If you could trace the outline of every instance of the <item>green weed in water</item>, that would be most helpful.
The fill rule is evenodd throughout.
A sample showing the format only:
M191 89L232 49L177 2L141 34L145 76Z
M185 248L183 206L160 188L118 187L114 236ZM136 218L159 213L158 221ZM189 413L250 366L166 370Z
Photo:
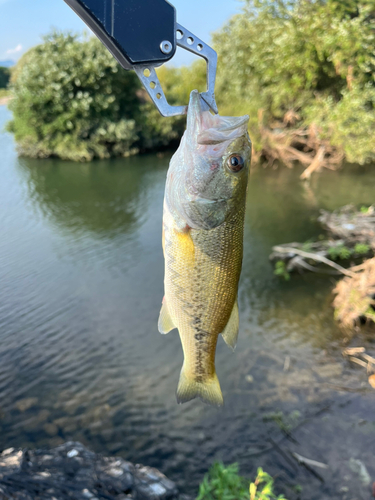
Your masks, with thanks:
M328 251L329 256L332 260L343 259L349 259L352 254L352 250L347 247L343 245L337 245L339 246L334 246L329 248Z
M370 250L370 246L366 244L362 243L358 243L354 246L354 250L343 245L334 246L329 248L328 251L329 256L332 260L345 259L349 259L353 254L362 255L366 255Z
M361 213L365 214L368 213L370 207L363 206L362 205L360 209Z
M275 265L274 274L278 276L283 277L286 281L290 280L290 275L286 268L286 265L284 261L280 260L278 260Z
M357 243L354 248L354 252L358 254L363 255L367 254L370 250L370 246L366 244L362 243Z

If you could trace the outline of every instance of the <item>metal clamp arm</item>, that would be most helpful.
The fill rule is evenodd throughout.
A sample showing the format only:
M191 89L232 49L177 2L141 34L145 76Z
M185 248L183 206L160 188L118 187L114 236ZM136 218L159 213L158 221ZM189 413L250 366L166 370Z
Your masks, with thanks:
M207 63L207 90L201 94L203 108L218 113L214 92L216 74L217 58L216 52L204 42L185 28L176 23L176 14L175 9L167 0L64 0L68 5L79 15L112 54L122 67L128 70L134 70L161 114L165 116L181 115L187 113L187 106L171 106L168 102L158 79L155 68L171 59L175 53L177 45L205 59Z
M179 24L177 24L176 29L177 45L184 48L197 55L204 58L207 62L207 91L200 94L205 104L202 109L211 109L214 113L218 113L214 92L216 73L217 59L217 55L215 51L201 40ZM168 103L157 76L155 69L149 65L135 66L134 69L145 88L158 109L163 116L175 116L187 113L187 106L173 106Z

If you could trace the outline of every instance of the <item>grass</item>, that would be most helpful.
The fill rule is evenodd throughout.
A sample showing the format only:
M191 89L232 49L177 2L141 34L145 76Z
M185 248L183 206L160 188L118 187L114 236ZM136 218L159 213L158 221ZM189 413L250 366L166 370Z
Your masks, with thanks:
M226 466L220 462L215 462L212 466L200 485L198 495L196 500L286 500L283 495L276 496L273 490L274 486L274 482L272 477L260 468L258 468L256 479L249 484L249 481L239 475L237 463Z

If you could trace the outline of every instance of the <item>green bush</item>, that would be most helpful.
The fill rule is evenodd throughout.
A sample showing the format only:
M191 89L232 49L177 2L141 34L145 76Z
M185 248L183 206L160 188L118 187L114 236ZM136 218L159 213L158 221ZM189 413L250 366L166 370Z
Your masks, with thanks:
M74 35L54 32L44 38L44 43L31 49L22 57L14 71L11 89L13 96L10 107L13 112L13 120L8 124L8 129L14 132L20 154L32 157L42 157L55 156L65 159L82 161L113 156L125 156L139 151L167 145L179 135L179 129L176 120L163 118L155 112L150 120L150 111L151 105L141 90L141 86L134 72L122 70L112 56L96 38L80 38Z
M198 495L196 500L249 500L249 483L243 478L238 475L238 465L236 464L225 466L221 463L214 463L200 485Z
M243 10L232 18L213 36L213 44L218 53L216 95L220 113L230 115L250 114L249 130L255 152L279 151L290 146L291 137L301 137L309 131L310 150L315 153L321 144L326 145L326 159L344 157L350 162L363 163L375 160L375 29L374 0L277 0L244 0ZM10 128L14 132L21 153L37 157L56 155L65 158L86 160L166 147L181 137L184 126L184 118L162 118L149 100L133 72L124 72L98 40L53 33L42 44L26 53L12 72L13 100L11 104L14 118ZM187 104L190 91L196 88L204 91L206 75L205 63L199 60L187 68L159 68L158 74L168 100L172 104ZM273 138L286 128L285 143L279 144ZM305 152L306 142L294 141L293 147Z
M283 495L276 496L274 492L274 482L271 476L265 472L260 468L258 468L256 480L250 483L238 474L238 464L233 464L226 466L222 463L218 462L213 464L200 485L197 500L286 500Z
M219 55L218 75L216 93L220 111L229 114L250 113L250 132L256 151L262 149L264 139L261 132L261 125L275 127L284 122L286 113L291 112L296 127L316 126L319 139L326 140L343 152L349 161L361 163L375 159L375 21L373 0L348 0L344 3L340 0L277 0L247 0L241 13L232 17L223 28L214 35L214 45Z

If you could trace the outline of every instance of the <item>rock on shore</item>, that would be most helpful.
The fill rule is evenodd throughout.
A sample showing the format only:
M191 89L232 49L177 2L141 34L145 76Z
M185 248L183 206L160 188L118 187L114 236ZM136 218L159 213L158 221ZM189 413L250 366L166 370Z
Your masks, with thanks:
M14 499L19 500L64 500L68 499L79 500L192 500L180 495L175 484L154 468L133 464L118 457L104 457L90 451L79 442L68 442L58 447L50 450L15 450L11 448L2 452L0 456L0 500Z

